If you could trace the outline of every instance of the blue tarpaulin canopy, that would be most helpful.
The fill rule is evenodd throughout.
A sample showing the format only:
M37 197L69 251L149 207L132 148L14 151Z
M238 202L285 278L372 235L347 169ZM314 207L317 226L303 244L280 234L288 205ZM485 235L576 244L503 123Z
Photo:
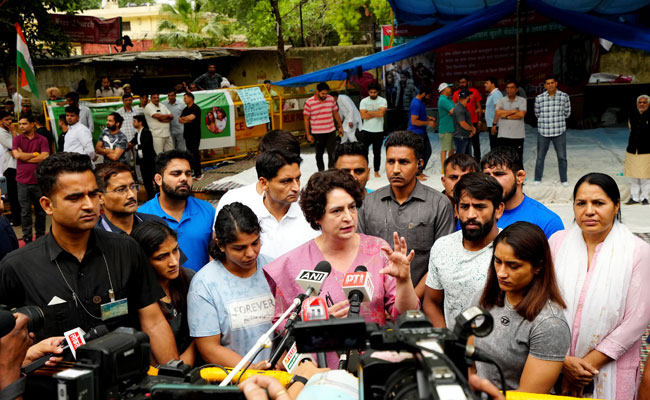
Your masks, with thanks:
M409 42L378 53L352 60L329 68L298 76L274 83L279 86L302 86L317 82L348 79L351 75L383 66L407 58L431 51L462 39L487 28L516 11L516 0L484 0L479 1L467 0L389 0L396 11L396 15L406 16L397 12L396 6L408 13L428 18L433 12L437 20L442 16L458 16L461 12L474 11L452 23ZM600 16L585 13L594 10L604 14L608 11L613 14L630 12L648 4L650 0L631 0L627 1L613 0L525 0L528 6L541 14L576 30L588 33L620 45L650 51L650 30L643 27L637 27L607 19ZM491 4L486 9L484 4Z

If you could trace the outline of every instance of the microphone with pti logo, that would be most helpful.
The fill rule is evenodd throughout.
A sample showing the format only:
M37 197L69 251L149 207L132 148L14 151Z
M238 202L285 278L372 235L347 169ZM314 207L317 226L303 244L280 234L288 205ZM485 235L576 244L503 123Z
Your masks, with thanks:
M284 330L284 336L269 361L272 369L278 361L285 350L289 347L288 344L291 339L291 331L294 323L299 317L301 310L300 306L305 299L314 294L318 295L323 284L331 271L331 264L323 260L317 264L314 270L301 270L296 278L296 282L305 292L300 294L294 300L294 302L298 301L298 305L287 319Z
M360 312L361 303L371 301L374 293L374 286L372 282L370 274L365 266L360 265L356 267L354 272L345 274L342 286L344 292L349 301L350 305L348 315L358 316ZM339 362L338 368L345 370L347 367L351 352L348 350L341 354Z

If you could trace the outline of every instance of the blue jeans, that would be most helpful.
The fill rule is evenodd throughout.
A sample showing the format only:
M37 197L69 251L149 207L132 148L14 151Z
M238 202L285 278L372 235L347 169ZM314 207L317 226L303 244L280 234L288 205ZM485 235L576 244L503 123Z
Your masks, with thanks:
M546 137L539 134L537 136L537 157L535 169L535 181L542 181L545 159L550 143L552 142L557 155L559 172L561 182L568 182L567 173L567 168L568 166L566 152L566 131L560 135L555 137Z
M472 155L472 139L468 138L462 138L454 137L455 153L463 154Z

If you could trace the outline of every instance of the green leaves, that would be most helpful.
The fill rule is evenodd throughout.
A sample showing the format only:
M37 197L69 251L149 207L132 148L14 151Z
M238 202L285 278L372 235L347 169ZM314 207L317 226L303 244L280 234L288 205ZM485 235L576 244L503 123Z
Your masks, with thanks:
M176 0L175 5L164 4L161 9L167 18L158 25L158 33L154 40L155 45L167 44L169 47L186 48L209 47L223 45L231 42L232 28L227 27L233 23L221 14L210 12L207 0L197 0L193 2L186 0Z

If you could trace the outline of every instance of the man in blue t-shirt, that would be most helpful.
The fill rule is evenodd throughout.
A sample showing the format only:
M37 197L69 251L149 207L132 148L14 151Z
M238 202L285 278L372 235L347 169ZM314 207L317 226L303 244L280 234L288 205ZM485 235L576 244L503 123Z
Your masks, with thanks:
M215 209L209 202L192 197L192 170L190 166L193 159L192 154L186 151L173 150L158 154L155 160L155 173L154 180L161 190L155 197L138 208L139 212L158 216L177 232L179 247L189 259L183 266L198 272L209 260L208 246L212 237L214 224L216 216Z
M497 221L497 226L502 229L517 221L527 221L540 227L548 238L557 231L563 230L564 226L559 216L539 202L523 194L523 185L526 175L518 152L511 147L498 147L485 155L481 160L481 165L483 172L492 176L497 179L504 189L503 200L505 207L502 217Z
M411 102L409 110L408 131L420 135L424 142L423 161L422 171L426 168L427 164L432 152L431 144L427 132L427 127L435 128L435 118L427 115L426 107L425 103L429 101L433 92L430 85L421 85L419 92ZM426 180L427 176L422 172L417 178L421 180Z

